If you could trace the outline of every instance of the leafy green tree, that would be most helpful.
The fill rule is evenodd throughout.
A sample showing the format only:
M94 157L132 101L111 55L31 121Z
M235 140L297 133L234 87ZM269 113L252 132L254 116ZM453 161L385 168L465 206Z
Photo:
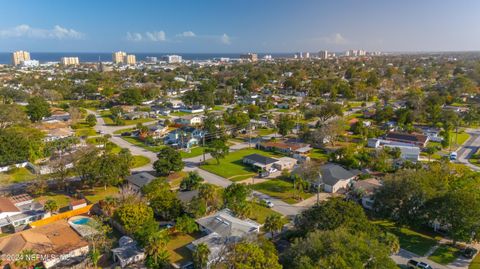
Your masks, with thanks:
M154 216L152 208L145 203L125 203L115 210L114 214L114 218L119 222L128 234L133 234L140 230L144 224L149 222L154 221Z
M193 253L193 260L195 268L196 269L206 269L208 264L208 258L210 254L210 250L206 244L204 243L199 243L201 244L197 245Z
M146 197L150 203L150 206L154 209L155 213L161 216L167 220L174 219L180 215L183 210L182 205L180 201L177 197L175 192L171 191L171 188L164 178L158 178L151 181L148 185L144 186L142 190Z
M266 217L265 222L263 227L265 230L266 231L272 234L273 237L277 231L278 233L282 228L285 222L282 218L282 216L278 214L271 214Z
M125 89L120 95L120 101L126 104L133 105L137 105L141 103L143 99L140 89L136 88L131 88L129 89Z
M189 216L185 214L176 218L175 227L176 231L177 231L183 234L189 234L198 231L198 226L193 218L189 217Z
M47 200L44 205L44 209L47 211L51 213L53 213L53 212L58 210L58 205L56 201L52 200Z
M225 264L232 266L233 268L246 269L262 269L267 268L276 269L280 269L283 267L279 264L278 259L277 252L273 244L269 240L258 239L257 242L249 242L245 241L234 245L233 249L227 256Z
M0 104L0 129L4 129L11 126L20 125L24 125L28 123L28 119L26 113L21 109L19 105L13 104Z
M183 178L180 184L180 189L189 191L192 190L197 189L204 180L198 173L197 171L192 171L188 173L187 177Z
M27 107L27 113L33 123L41 120L45 117L47 117L51 115L50 110L50 106L47 101L43 98L38 96L36 96L29 99Z
M167 250L167 245L170 240L167 230L161 230L152 234L147 240L145 247L145 253L147 254L147 258L145 263L148 268L152 268L156 269L165 268L169 263L169 254Z
M10 165L28 160L33 162L39 158L44 157L44 153L45 144L43 140L44 135L40 130L32 128L14 127L10 127L12 128L0 129L0 166Z
M210 154L212 157L216 159L218 165L219 163L220 165L220 159L226 158L226 154L227 156L229 152L229 147L227 146L223 140L217 139L208 144L208 148L205 149L205 152Z
M86 118L85 120L88 126L92 127L96 125L97 121L96 116L93 114L89 114Z
M233 183L224 189L223 193L224 207L232 210L236 214L240 216L246 216L250 208L247 202L247 198L251 195L251 190L249 186L242 184Z
M278 120L277 125L278 131L282 136L286 136L295 126L295 122L293 117L289 115L281 114Z
M184 167L184 163L182 160L180 153L171 147L164 147L157 153L158 160L154 162L153 166L156 172L160 175L166 176L172 172L181 171Z
M297 239L295 241L282 260L285 268L299 269L308 268L378 268L391 269L398 268L390 257L390 247L373 238L367 233L359 232L354 234L345 229L340 228L335 230L322 231L318 230L308 233L306 237Z
M37 253L34 251L30 249L24 249L18 254L19 258L14 261L14 265L19 268L29 268L39 262L39 261L36 257Z

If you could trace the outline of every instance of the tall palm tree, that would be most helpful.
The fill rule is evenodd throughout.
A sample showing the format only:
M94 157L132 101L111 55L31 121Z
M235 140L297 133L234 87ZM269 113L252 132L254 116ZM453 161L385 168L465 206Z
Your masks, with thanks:
M20 268L29 268L36 264L39 261L35 259L35 257L36 253L33 250L29 249L25 249L20 252L19 259L14 262L15 266L19 267Z
M168 263L169 255L167 251L166 246L170 240L168 234L168 230L161 230L154 233L148 238L146 243L145 250L146 254L148 255L155 265Z
M208 262L208 258L210 254L210 250L206 244L202 243L198 245L193 253L193 257L194 265L196 269L203 269L207 268Z
M272 237L274 237L275 232L277 232L281 230L283 226L284 222L282 218L279 214L272 214L268 216L267 216L265 220L264 226L263 226L266 231L271 233Z

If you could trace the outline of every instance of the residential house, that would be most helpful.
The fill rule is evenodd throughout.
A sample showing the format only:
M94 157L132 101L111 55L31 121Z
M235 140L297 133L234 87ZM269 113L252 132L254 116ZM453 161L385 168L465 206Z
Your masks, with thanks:
M130 265L141 262L145 259L145 254L144 252L133 239L127 236L122 236L119 240L118 244L120 245L117 248L111 249L114 263L118 264L122 268L129 268Z
M202 117L195 115L190 115L186 116L180 117L174 120L175 123L179 125L188 126L196 126L201 125L203 121Z
M164 144L171 145L175 146L179 148L191 148L199 145L201 141L205 135L204 131L196 128L190 127L182 127L169 132L166 136L164 140Z
M329 164L322 165L320 169L322 177L324 191L330 193L336 193L342 189L347 189L358 175L359 171L348 170L339 165L331 163L327 163Z
M296 155L306 155L311 152L312 149L310 145L305 143L292 142L288 141L263 141L265 142L261 142L257 143L257 148L269 151L278 152L293 156Z
M0 197L0 226L1 232L9 232L21 230L28 224L34 221L39 220L44 218L47 214L41 204L33 200L31 196L27 194L21 194L16 196L6 197Z
M152 135L153 138L160 138L164 137L167 133L168 131L168 127L160 124L156 124L158 125L151 126L149 129L149 134Z
M206 108L205 105L199 105L195 106L185 106L181 108L180 109L181 112L189 113L193 114L196 113L200 113L204 112Z
M280 171L285 170L292 170L298 162L297 159L288 157L274 158L269 157L258 154L251 154L243 158L243 163L250 165L256 168L257 170L262 171L274 172L276 170Z
M192 251L194 251L198 245L203 243L207 245L210 251L207 264L209 265L214 262L222 259L227 249L228 245L235 243L249 235L258 234L260 230L261 225L249 219L240 219L234 216L233 212L228 209L224 209L212 215L201 218L196 220L197 224L199 225L200 231L204 232L206 235L192 242L188 247Z
M375 191L382 186L382 182L374 178L369 179L354 181L352 186L351 196L356 199L359 199L359 201L364 208L371 210L373 209L374 200L373 196Z
M0 252L7 257L18 255L25 250L30 250L43 257L40 261L45 268L61 267L65 268L70 267L76 263L85 259L89 251L89 243L79 235L66 221L62 219L45 225L26 230L7 236L0 238ZM7 259L2 259L2 266L13 266L12 261Z
M146 172L141 172L139 173L133 174L127 177L126 176L127 183L130 188L135 191L140 192L143 186L147 185L155 179L156 177Z
M426 146L426 145L429 140L428 136L422 134L414 133L410 133L390 132L385 135L385 140L390 141L403 143L412 145L417 146L422 148Z
M79 200L74 200L70 201L69 206L69 210L74 210L86 207L87 205L87 201L84 199L77 199Z
M400 158L404 160L408 160L414 162L420 161L419 160L421 151L419 147L415 146L409 146L390 144L385 144L384 147L394 148L398 148L400 151Z

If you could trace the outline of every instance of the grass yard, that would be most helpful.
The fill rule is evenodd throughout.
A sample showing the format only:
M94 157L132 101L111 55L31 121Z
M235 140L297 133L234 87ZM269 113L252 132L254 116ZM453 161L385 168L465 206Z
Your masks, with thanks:
M166 146L162 145L154 146L147 145L137 137L133 137L125 136L126 137L121 137L121 138L130 143L137 146L153 152L158 152L164 147Z
M288 181L281 179L271 179L257 184L251 185L254 190L261 192L275 198L280 199L285 202L290 204L294 204L300 202L301 200L295 198L295 193L293 187L293 182ZM304 192L297 195L304 200L314 195L313 194Z
M263 136L269 135L274 133L275 131L276 130L265 128L259 128L261 129L257 129L256 131L258 135Z
M312 159L315 159L321 161L327 161L329 157L327 153L322 149L320 149L314 148L308 156Z
M180 152L182 159L190 158L202 155L204 150L204 147L195 147L190 149L190 152L187 152L183 150L180 150Z
M119 188L113 186L109 186L105 189L104 187L95 187L92 189L88 189L80 191L84 194L84 195L86 199L92 203L96 203L106 198L107 197L112 197L119 193Z
M454 261L458 258L462 251L450 245L441 244L443 245L439 245L437 249L433 252L431 256L428 257L428 259L440 264L446 265Z
M186 246L198 238L202 237L202 233L196 233L192 235L186 234L187 235L178 234L172 235L166 247L168 252L170 256L170 262L180 265L180 266L192 260L192 255L191 251Z
M248 218L257 222L264 225L266 217L273 214L282 216L281 215L280 213L276 212L271 209L261 205L255 202L250 202L251 206L252 206L251 211L248 217Z
M50 192L48 193L43 195L37 198L35 198L36 201L42 203L43 205L46 201L51 200L55 201L57 204L60 212L67 211L68 211L69 202L73 199L72 198L64 194Z
M101 116L107 126L116 126L114 123L114 122L111 117L111 113L108 111L103 111L101 114ZM140 119L130 120L124 120L125 125L134 125L138 123L143 123L155 121L155 119L149 118L138 118Z
M192 113L183 112L179 111L175 112L170 113L171 116L180 116L178 117L182 116L191 115Z
M122 129L112 132L115 134L121 134L125 132L131 132L137 129L135 128L124 128L126 129Z
M385 220L381 220L372 222L379 225L386 230L398 236L400 243L401 248L405 249L420 256L424 256L430 249L436 245L438 240L432 236L417 232L410 229L406 227L400 227L396 226L393 222Z
M0 185L4 185L9 184L22 182L27 181L34 179L35 179L36 176L30 172L27 168L17 168L9 171L0 173Z
M96 131L85 122L80 122L71 127L75 130L75 135L78 137L84 137L93 136L97 135Z
M451 131L450 134L451 144L453 147L457 147L461 145L467 141L470 137L470 136L468 133L459 131L458 133L458 137L457 139L457 134L453 131Z
M240 181L251 177L257 174L250 166L244 165L242 159L248 155L257 153L265 156L274 157L272 153L259 150L255 149L244 149L233 152L230 152L225 159L221 159L219 164L213 159L207 160L206 164L202 165L200 168L220 176L228 179L232 181Z
M150 159L144 156L140 155L134 155L133 158L133 162L131 168L136 168L141 167L150 163Z
M477 254L474 258L470 264L468 268L471 269L480 269L480 255Z

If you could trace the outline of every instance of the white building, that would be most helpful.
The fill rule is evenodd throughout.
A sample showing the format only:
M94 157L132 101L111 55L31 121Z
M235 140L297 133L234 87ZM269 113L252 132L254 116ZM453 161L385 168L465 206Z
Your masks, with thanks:
M181 63L182 61L182 56L178 55L166 55L161 58L168 63Z
M37 60L27 60L25 61L21 61L21 64L19 64L23 67L38 67L39 65L39 61Z
M319 58L322 59L328 59L328 52L327 50L323 50L319 52Z
M79 65L79 58L77 57L62 57L60 61L61 65L66 66L74 66Z

